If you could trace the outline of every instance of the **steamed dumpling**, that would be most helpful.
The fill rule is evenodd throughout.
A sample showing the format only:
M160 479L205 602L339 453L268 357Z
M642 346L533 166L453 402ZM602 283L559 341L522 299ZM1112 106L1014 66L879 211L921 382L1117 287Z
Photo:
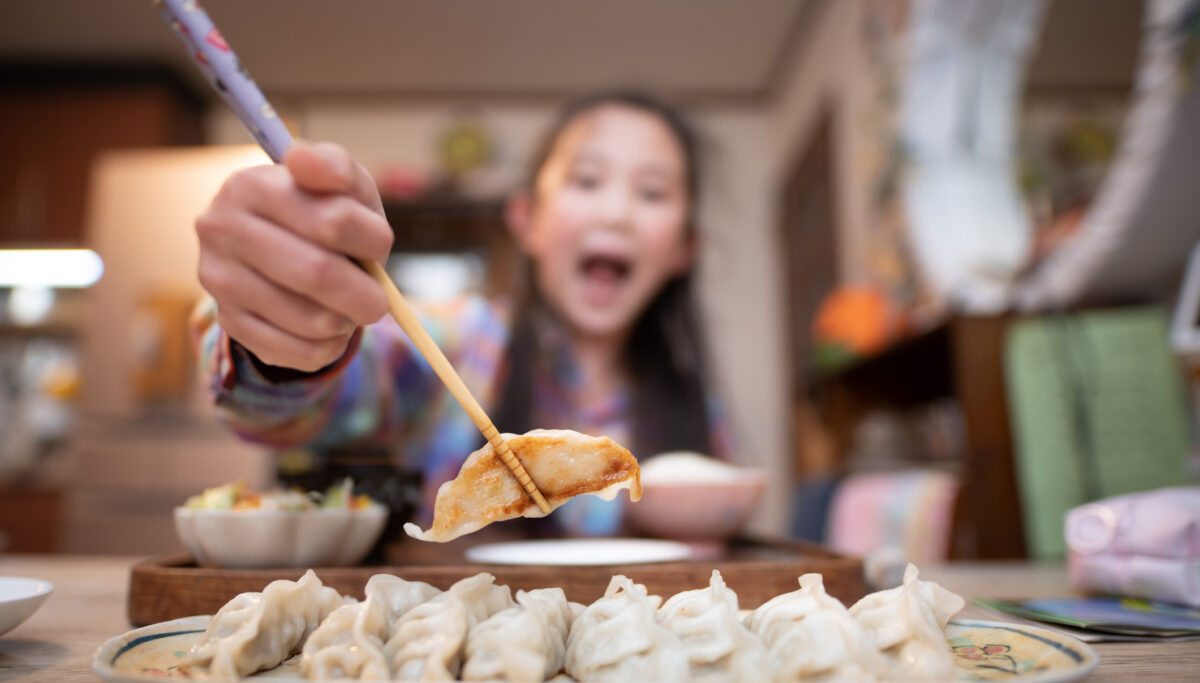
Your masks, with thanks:
M522 435L505 434L501 435L542 493L552 510L576 495L591 494L612 500L622 488L630 489L630 500L637 501L641 496L640 470L637 461L630 452L607 437L594 437L567 430L538 430ZM412 537L427 541L445 542L477 530L493 522L521 517L540 517L544 515L488 443L469 456L455 479L440 485L435 501L433 526L425 532L413 523L405 524L404 529Z
M460 670L467 633L475 625L514 604L509 587L495 584L493 575L481 573L457 582L446 591L410 610L397 621L384 647L384 653L388 660L394 678L398 680L456 680Z
M624 576L618 575L613 577L603 597L587 607L576 617L568 637L565 668L567 674L579 681L687 681L689 671L688 660L678 637L656 620L656 610L661 603L659 596L649 596L645 587Z
M870 633L876 645L891 662L892 670L900 677L910 679L945 679L954 677L955 668L952 652L944 636L944 629L950 618L964 606L964 599L932 581L919 581L917 568L911 562L906 569L903 582L899 587L867 595L850 608L850 612Z
M299 581L277 580L267 585L261 593L251 592L240 594L221 608L211 621L202 638L180 662L179 669L195 677L236 678L274 667L300 650L305 641L325 618L346 601L335 589L324 586L310 568Z
M886 663L875 647L865 627L854 619L842 603L825 592L821 574L811 573L799 577L800 590L774 597L747 616L746 625L763 640L766 646L773 680L788 681L812 678L827 678L851 680L873 680L884 673Z
M387 629L385 635L389 634L397 621L413 608L441 594L441 590L425 582L405 580L391 574L376 574L369 579L364 591L367 600L376 600L383 608L387 622Z
M575 615L562 589L558 587L517 592L517 606L504 609L469 630L466 648L466 657L461 676L464 681L544 681L556 675L563 667L567 635Z
M358 680L382 681L390 679L390 670L383 652L383 639L386 635L387 622L382 607L368 598L365 602L344 605L334 610L308 638L302 650L301 669L308 680Z
M760 681L766 668L766 650L761 640L740 622L738 615L738 599L736 593L727 587L719 571L714 568L708 588L682 592L668 599L657 612L661 623L679 638L689 665L688 679L703 681Z
M389 574L377 574L370 578L365 588L365 598L363 602L345 605L337 609L326 618L307 640L302 650L301 669L309 680L390 680L390 668L384 653L384 645L393 624L413 607L430 599L441 592L431 585L421 582L410 582Z

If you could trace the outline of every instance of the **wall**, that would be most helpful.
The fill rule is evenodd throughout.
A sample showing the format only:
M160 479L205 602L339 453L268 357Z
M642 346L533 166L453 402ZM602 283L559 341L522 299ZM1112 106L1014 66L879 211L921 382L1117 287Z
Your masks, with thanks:
M777 255L786 254L780 230L783 190L824 116L829 115L834 221L838 228L836 237L837 269L841 282L867 280L869 175L863 171L878 161L862 131L873 87L864 41L862 0L811 0L819 4L810 15L812 23L782 71L782 75L763 110L764 148L757 164L764 186L759 189L761 236L754 248L762 252L757 257L754 293L762 297L762 305L776 314L762 317L755 332L772 341L765 350L770 361L761 368L768 373L760 379L761 408L773 411L769 423L780 431L771 435L780 445L774 469L786 486L774 503L775 508L788 514L795 488L790 459L793 451L791 420L792 390L789 373L770 370L787 366L788 313L785 309L789 265Z
M265 155L253 146L213 148L162 148L140 151L110 151L98 157L92 168L87 223L87 243L103 259L106 274L87 293L84 345L84 404L87 414L118 418L137 418L143 411L135 379L140 365L154 360L157 332L147 303L156 297L194 303L203 294L196 276L198 248L191 221L202 211L226 175L234 169L268 161ZM111 321L128 321L122 326Z
M256 147L184 148L109 151L93 164L86 241L104 260L106 271L100 281L87 291L81 350L83 378L82 416L74 433L63 546L64 552L163 553L177 547L171 509L202 488L241 478L257 488L270 481L271 463L266 450L240 442L219 423L203 386L188 381L190 367L181 368L179 389L172 398L145 383L145 378L173 371L161 364L171 343L186 345L179 319L203 295L196 278L197 245L189 217L199 213L230 170L267 160ZM189 367L191 358L182 353L175 362ZM164 310L173 314L169 321L159 317Z
M791 492L787 373L778 371L784 364L784 328L781 320L782 292L774 213L778 194L772 189L776 183L763 160L771 156L772 140L766 133L766 117L761 110L728 108L701 111L697 118L712 138L713 158L704 213L707 240L700 265L700 288L712 350L746 461L766 467L771 475L762 510L751 527L761 533L784 533Z
M864 186L861 174L855 173L865 141L855 133L866 113L866 100L871 85L863 36L863 0L826 1L814 18L817 23L808 30L809 39L797 52L767 110L767 134L774 143L767 161L768 173L774 184L773 196L777 196L794 163L800 156L823 111L827 109L832 117L833 168L837 181L836 205L841 232L839 239L839 264L844 280L854 281L867 274L864 261L868 188Z

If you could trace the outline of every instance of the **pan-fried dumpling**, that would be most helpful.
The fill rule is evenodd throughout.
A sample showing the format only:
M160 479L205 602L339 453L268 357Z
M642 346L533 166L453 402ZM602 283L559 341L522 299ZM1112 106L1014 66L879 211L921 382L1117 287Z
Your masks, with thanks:
M277 580L267 585L261 593L251 592L238 595L220 609L211 621L203 637L180 662L179 669L195 677L236 678L274 667L299 651L308 637L327 616L347 601L334 589L324 586L310 568L299 581Z
M567 430L534 430L523 435L501 434L553 510L579 494L594 494L611 501L623 487L630 490L630 499L635 501L641 498L640 470L637 461L631 453L607 437L594 437ZM544 515L489 444L471 454L464 463L455 479L441 485L436 496L432 528L425 532L412 522L404 526L406 533L419 540L444 542L475 531L493 522L520 517L539 517Z
M688 678L688 661L679 638L657 621L655 612L662 600L648 595L645 587L622 575L613 577L603 597L587 607L576 617L568 637L565 668L567 674L579 681L682 681Z
M523 681L538 682L550 679L562 669L567 637L574 614L561 587L516 592L517 606L502 610L469 630L466 647L466 656L461 675L463 681Z
M398 680L456 680L461 667L463 651L467 634L471 627L497 613L514 605L509 587L495 584L493 575L481 573L457 582L446 591L414 607L397 621L384 647L384 653L389 662L393 677Z
M874 680L885 672L885 659L878 653L865 627L852 617L842 602L824 592L822 575L812 572L799 577L800 589L774 597L747 616L746 625L766 644L773 680L788 681L810 678L828 678L840 680Z
M410 582L389 574L377 574L370 578L365 588L365 598L363 602L345 605L333 611L308 638L302 650L301 669L309 680L351 679L364 680L390 680L390 669L384 653L384 645L393 624L413 607L430 599L441 591L424 582Z
M944 629L950 618L964 606L964 599L932 581L919 581L917 568L911 562L906 569L903 582L899 587L866 595L850 609L850 613L870 632L876 645L892 663L893 670L902 678L927 680L948 679L954 676L955 668L952 652L944 636Z
M680 638L690 668L688 679L700 681L760 681L766 668L766 649L759 637L742 624L738 617L738 599L736 593L727 587L719 571L713 569L709 588L682 592L668 599L657 612L661 623Z

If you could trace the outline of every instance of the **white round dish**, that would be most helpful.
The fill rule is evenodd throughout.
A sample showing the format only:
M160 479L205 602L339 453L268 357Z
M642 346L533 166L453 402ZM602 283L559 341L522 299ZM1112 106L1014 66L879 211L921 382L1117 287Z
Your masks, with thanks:
M768 478L765 469L737 467L695 452L673 452L652 456L641 468L643 497L637 504L629 506L627 514L637 529L648 536L710 546L716 551L726 541L740 533L762 501Z
M175 508L175 524L178 537L199 565L227 568L261 568L350 566L360 562L378 539L386 523L388 510L381 505L362 509L323 509L299 511L264 510L218 510Z
M1100 663L1100 659L1093 649L1083 642L1067 634L1030 624L966 619L951 620L945 630L945 636L954 653L958 679L977 680L1009 680L1018 679L1024 682L1055 683L1081 678L1092 672Z
M1055 683L1082 678L1093 671L1099 663L1099 658L1089 646L1070 636L1035 626L1017 623L973 620L954 620L949 623L945 632L947 641L955 655L957 681L1002 680L1026 683ZM164 622L131 631L111 639L99 648L93 658L93 671L103 679L130 683L180 678L176 666L185 652L202 639L211 617L197 616ZM293 657L274 669L256 674L251 679L266 679L278 683L302 683L304 679L299 666L299 657Z
M16 577L0 577L0 636L16 627L32 615L53 591L53 585L49 582L37 579Z
M469 561L486 564L572 566L593 566L652 563L685 560L691 556L691 550L687 545L672 541L629 538L605 538L599 539L536 540L478 545L467 549L465 555Z

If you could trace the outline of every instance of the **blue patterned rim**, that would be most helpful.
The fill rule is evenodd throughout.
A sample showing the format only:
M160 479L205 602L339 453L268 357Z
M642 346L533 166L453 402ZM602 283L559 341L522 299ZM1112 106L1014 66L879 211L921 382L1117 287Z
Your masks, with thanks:
M115 667L117 660L127 652L147 642L153 641L158 639L198 633L203 633L206 629L194 629L192 630L174 631L147 635L136 638L127 643L114 653L109 663L110 666Z

